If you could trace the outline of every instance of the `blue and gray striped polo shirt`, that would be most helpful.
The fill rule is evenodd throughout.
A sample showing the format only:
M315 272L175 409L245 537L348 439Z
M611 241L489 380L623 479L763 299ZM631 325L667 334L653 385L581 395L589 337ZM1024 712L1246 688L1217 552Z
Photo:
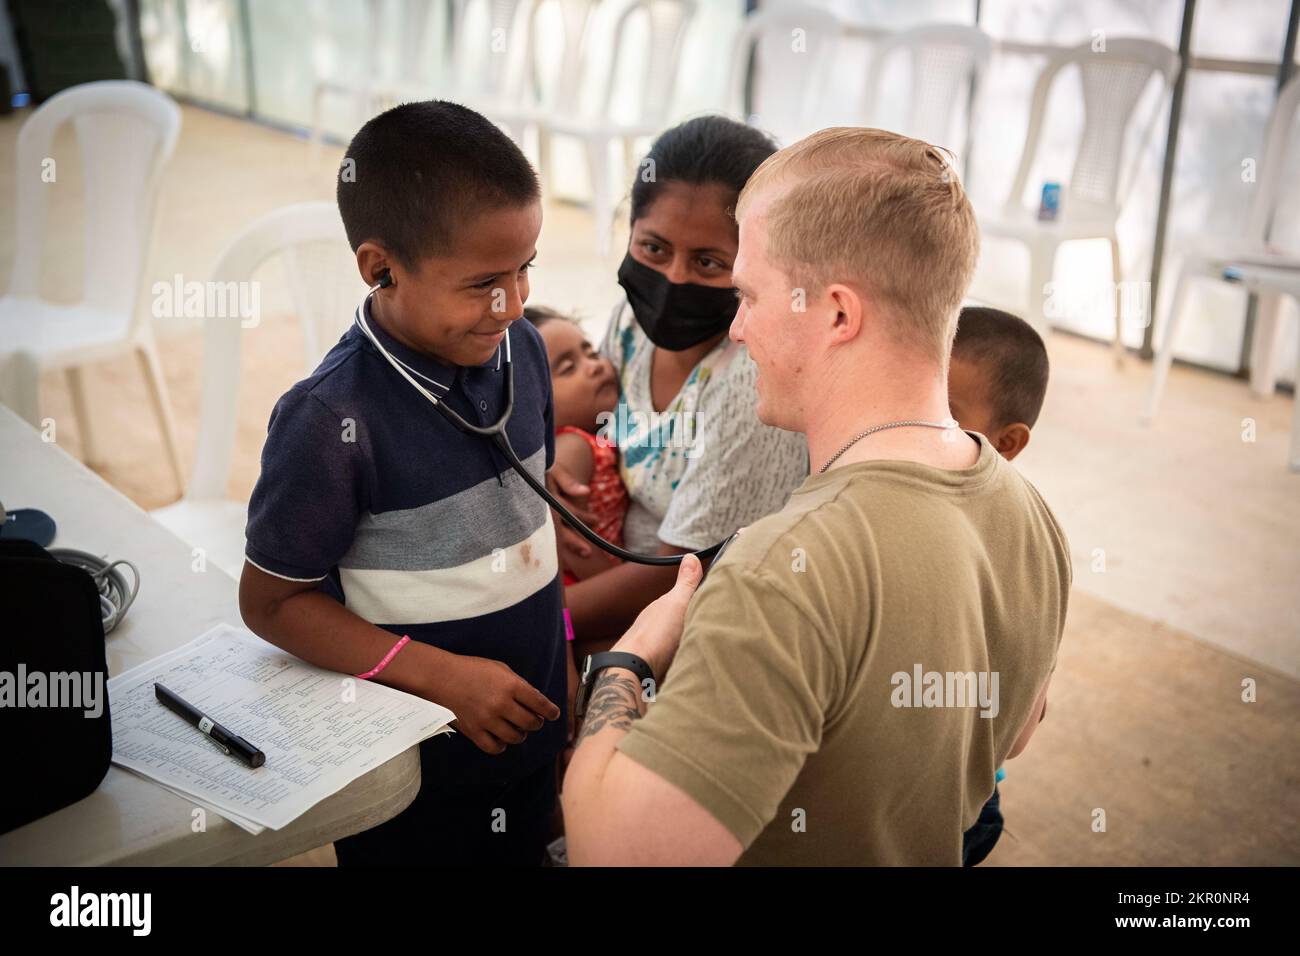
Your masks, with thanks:
M461 432L397 374L354 323L311 375L284 394L272 411L258 479L248 510L246 558L267 573L292 580L313 582L360 617L387 630L455 653L499 660L567 712L562 597L551 512L487 440ZM554 460L554 436L551 386L545 347L536 329L524 320L510 327L516 403L506 432L518 456L539 480ZM564 747L564 716L497 756L482 753L463 735L440 736L422 744L423 772L449 784L508 782L536 769ZM491 360L474 368L447 365L400 344L367 314L368 324L388 351L471 424L496 423L505 405L504 343Z

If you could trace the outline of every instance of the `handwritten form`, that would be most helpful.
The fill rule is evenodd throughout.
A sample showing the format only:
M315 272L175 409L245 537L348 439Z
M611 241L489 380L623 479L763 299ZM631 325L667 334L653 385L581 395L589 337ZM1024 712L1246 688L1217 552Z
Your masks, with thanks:
M267 827L278 830L364 773L429 737L450 732L455 715L445 707L385 686L314 667L238 628L219 624L190 643L109 680L114 763L143 776L257 834ZM265 766L255 769L220 750L209 738L157 701L153 683L158 682L267 754Z

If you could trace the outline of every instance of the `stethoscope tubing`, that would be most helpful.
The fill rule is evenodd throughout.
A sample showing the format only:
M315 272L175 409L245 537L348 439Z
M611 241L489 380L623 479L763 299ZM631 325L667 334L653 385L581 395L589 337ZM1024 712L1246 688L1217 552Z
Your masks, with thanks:
M592 544L623 561L652 566L679 565L686 554L649 555L627 550L604 539L578 518L547 489L522 463L510 444L506 429L513 410L514 394L514 381L508 328L505 333L506 401L504 412L494 424L486 426L473 425L413 378L379 341L362 316L369 300L380 287L376 285L370 289L356 312L355 323L395 371L430 402L437 411L454 426L464 432L486 438L501 452L512 469L572 528ZM703 562L717 556L732 539L733 535L708 547L692 553Z

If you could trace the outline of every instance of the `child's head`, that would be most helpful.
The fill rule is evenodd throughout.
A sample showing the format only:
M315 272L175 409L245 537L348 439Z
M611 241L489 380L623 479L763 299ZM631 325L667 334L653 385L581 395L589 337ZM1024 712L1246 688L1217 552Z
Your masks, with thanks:
M519 148L492 123L471 109L441 100L402 104L369 120L353 138L340 171L336 193L340 214L364 281L373 286L387 270L393 282L372 299L372 308L386 330L404 344L455 365L480 365L492 357L508 324L520 317L529 289L527 271L535 254L542 216L537 176Z
M1038 417L1046 391L1049 369L1048 357L1041 337L1027 322L1004 311L985 307L965 307L960 314L951 355L949 378L949 399L952 415L964 429L984 434L1003 457L1013 459L1028 443L1031 429Z
M598 428L599 413L613 411L618 401L619 385L612 362L597 353L575 322L555 310L539 306L531 306L524 309L524 317L538 328L546 346L553 386L553 402L556 427L574 426L594 434Z

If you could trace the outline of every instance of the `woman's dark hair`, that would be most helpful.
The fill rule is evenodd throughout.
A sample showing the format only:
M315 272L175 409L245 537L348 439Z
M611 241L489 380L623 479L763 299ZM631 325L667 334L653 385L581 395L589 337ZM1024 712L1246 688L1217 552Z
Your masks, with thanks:
M732 206L747 181L760 164L778 149L776 143L758 129L720 115L707 115L688 120L660 134L639 166L631 191L630 219L633 223L644 214L659 196L666 182L677 182L692 185L718 184L730 192L731 199L727 206Z

